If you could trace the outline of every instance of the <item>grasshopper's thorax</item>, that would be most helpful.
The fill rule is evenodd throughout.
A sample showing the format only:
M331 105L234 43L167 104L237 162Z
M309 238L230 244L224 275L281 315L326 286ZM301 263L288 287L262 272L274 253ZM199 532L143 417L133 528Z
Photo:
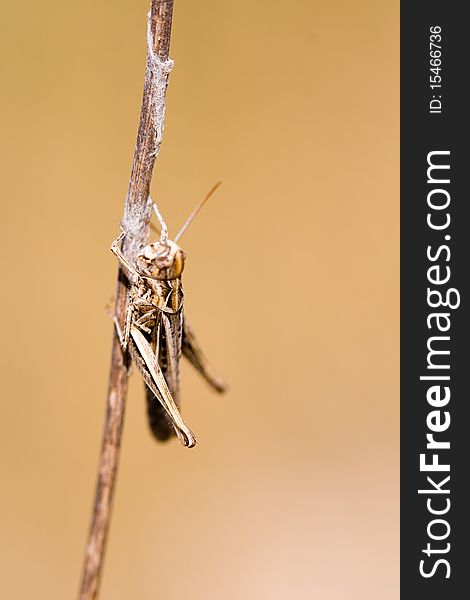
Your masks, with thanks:
M183 288L181 278L175 278L177 279L163 280L148 280L147 283L151 291L150 293L150 297L152 305L158 308L163 312L168 313L177 313L183 308L184 298Z

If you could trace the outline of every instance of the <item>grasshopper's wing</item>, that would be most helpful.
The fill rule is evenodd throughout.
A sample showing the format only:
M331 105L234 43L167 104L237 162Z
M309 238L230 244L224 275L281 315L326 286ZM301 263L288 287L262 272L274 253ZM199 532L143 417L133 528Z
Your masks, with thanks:
M175 313L162 313L162 319L161 326L163 330L163 343L160 349L160 355L164 364L162 368L166 381L177 406L179 406L180 402L179 375L179 366L182 350L183 324L183 314L181 310Z
M131 337L133 342L131 349L134 360L142 375L145 382L155 395L164 409L180 440L185 446L192 447L196 444L196 439L194 435L184 422L174 401L171 394L165 378L150 344L142 333L135 327L131 327Z
M188 360L206 380L215 390L221 393L226 391L227 387L224 381L213 374L211 369L197 341L191 328L184 318L182 346L182 353Z

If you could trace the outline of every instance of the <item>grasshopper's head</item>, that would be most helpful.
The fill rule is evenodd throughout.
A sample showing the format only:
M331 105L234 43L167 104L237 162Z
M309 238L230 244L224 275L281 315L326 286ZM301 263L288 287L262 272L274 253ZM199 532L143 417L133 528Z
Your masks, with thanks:
M168 232L166 224L156 204L153 202L153 207L161 226L160 239L146 246L139 255L136 262L137 269L142 276L158 280L164 280L175 279L181 276L184 268L185 260L185 255L182 249L178 246L177 241L183 234L205 203L219 186L221 182L218 182L195 208L186 221L181 229L175 237L173 241L168 238Z
M164 280L175 279L181 276L184 268L185 260L185 255L182 249L174 242L168 239L160 240L149 244L145 246L137 258L136 265L139 272L142 276L158 280Z

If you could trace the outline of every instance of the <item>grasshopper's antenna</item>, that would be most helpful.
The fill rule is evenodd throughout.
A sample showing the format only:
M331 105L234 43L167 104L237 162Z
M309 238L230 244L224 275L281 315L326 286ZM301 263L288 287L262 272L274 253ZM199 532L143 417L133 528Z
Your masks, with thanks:
M153 204L154 211L160 223L161 227L160 237L160 241L162 244L166 244L168 237L168 231L167 226L158 208L157 204L154 201Z
M196 207L190 215L174 239L175 243L179 240L190 224L202 208L207 201L213 194L221 184L223 182L219 181L212 188L203 199Z

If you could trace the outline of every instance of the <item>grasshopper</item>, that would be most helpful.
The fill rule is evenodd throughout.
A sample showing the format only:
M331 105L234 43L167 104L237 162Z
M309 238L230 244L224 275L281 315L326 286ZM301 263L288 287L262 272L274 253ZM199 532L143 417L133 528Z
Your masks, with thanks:
M179 239L207 200L219 185L218 183L193 211L173 241L169 239L167 227L155 202L153 206L161 227L159 240L146 245L138 255L134 265L128 261L121 250L121 243L127 233L123 229L110 248L123 267L129 283L128 292L128 305L123 332L116 316L114 321L122 349L125 353L129 350L132 358L141 374L146 386L148 419L151 429L157 439L166 440L175 432L184 446L193 447L196 443L196 437L185 423L179 411L180 396L179 385L179 363L182 353L216 391L221 393L226 390L225 382L214 375L184 315L184 298L182 278L186 255L177 243Z

